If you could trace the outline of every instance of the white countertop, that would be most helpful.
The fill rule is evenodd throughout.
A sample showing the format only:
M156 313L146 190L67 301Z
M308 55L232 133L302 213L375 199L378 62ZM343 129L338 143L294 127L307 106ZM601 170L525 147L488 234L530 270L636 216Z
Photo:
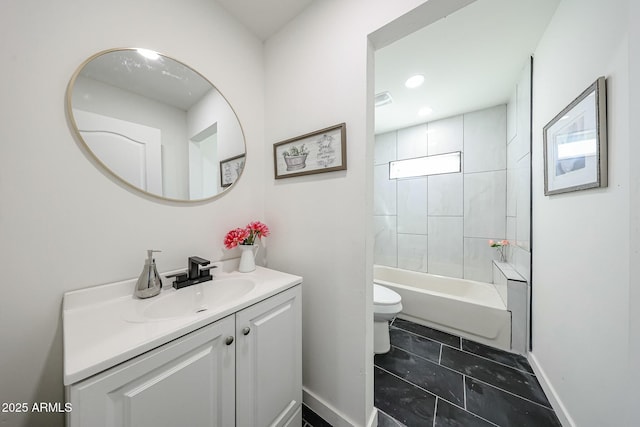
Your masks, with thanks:
M75 383L227 316L302 282L301 277L257 266L255 271L248 273L230 272L216 272L213 282L205 282L204 286L227 278L249 279L256 283L256 287L246 294L234 300L205 311L175 318L143 321L139 314L147 307L163 298L171 297L174 293L184 291L193 292L192 287L175 290L171 285L171 279L163 279L164 287L160 295L146 299L139 299L133 296L136 279L98 286L65 293L63 303L64 385L70 385Z

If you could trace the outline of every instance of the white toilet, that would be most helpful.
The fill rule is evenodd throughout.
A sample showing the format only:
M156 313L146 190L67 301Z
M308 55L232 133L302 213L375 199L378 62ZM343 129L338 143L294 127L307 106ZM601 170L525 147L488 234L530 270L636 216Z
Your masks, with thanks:
M390 350L389 323L402 309L401 296L393 290L374 283L374 353L381 354L388 352Z

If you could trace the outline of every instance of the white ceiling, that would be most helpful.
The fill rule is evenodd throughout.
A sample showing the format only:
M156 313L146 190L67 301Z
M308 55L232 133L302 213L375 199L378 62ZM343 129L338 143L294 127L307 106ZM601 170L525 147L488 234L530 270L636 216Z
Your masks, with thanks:
M560 0L478 0L468 6L376 52L375 93L389 91L394 99L393 103L376 109L375 133L380 133L505 103L511 95L525 63L532 54ZM274 34L311 4L315 0L217 0L227 11L263 40ZM411 90L403 86L406 79L416 73L424 74L427 81L419 88ZM427 116L417 116L417 110L426 106L434 110Z
M533 53L560 0L478 0L468 6L376 52L375 59L375 93L389 91L394 102L376 109L376 134L505 103L512 94L526 61ZM405 88L404 83L412 74L423 74L427 80L421 87L414 89ZM417 110L426 106L434 110L427 116L417 116Z
M276 32L296 16L314 0L217 0L225 9L257 36L261 39L265 40Z

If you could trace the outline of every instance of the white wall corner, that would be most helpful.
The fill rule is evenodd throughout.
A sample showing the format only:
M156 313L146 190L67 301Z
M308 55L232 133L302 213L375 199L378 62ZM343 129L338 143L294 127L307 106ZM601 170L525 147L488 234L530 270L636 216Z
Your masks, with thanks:
M374 407L373 407L367 423L367 427L374 427L378 426L378 410Z
M559 420L564 427L576 427L576 424L554 388L542 367L540 365L534 353L529 352L527 356L529 362L536 376Z
M340 411L312 392L307 388L303 386L303 403L306 405L318 415L334 427L351 427L359 425ZM372 413L368 418L367 426L375 427L377 424L377 411L374 406L373 410L375 414ZM373 420L376 422L372 424Z

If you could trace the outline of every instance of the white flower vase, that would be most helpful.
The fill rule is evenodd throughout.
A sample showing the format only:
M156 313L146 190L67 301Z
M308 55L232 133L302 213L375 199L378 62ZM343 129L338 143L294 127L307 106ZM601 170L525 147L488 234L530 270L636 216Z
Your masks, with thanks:
M239 272L246 273L254 271L256 269L255 258L259 249L258 245L238 245L241 249L241 254L240 261L238 269Z

